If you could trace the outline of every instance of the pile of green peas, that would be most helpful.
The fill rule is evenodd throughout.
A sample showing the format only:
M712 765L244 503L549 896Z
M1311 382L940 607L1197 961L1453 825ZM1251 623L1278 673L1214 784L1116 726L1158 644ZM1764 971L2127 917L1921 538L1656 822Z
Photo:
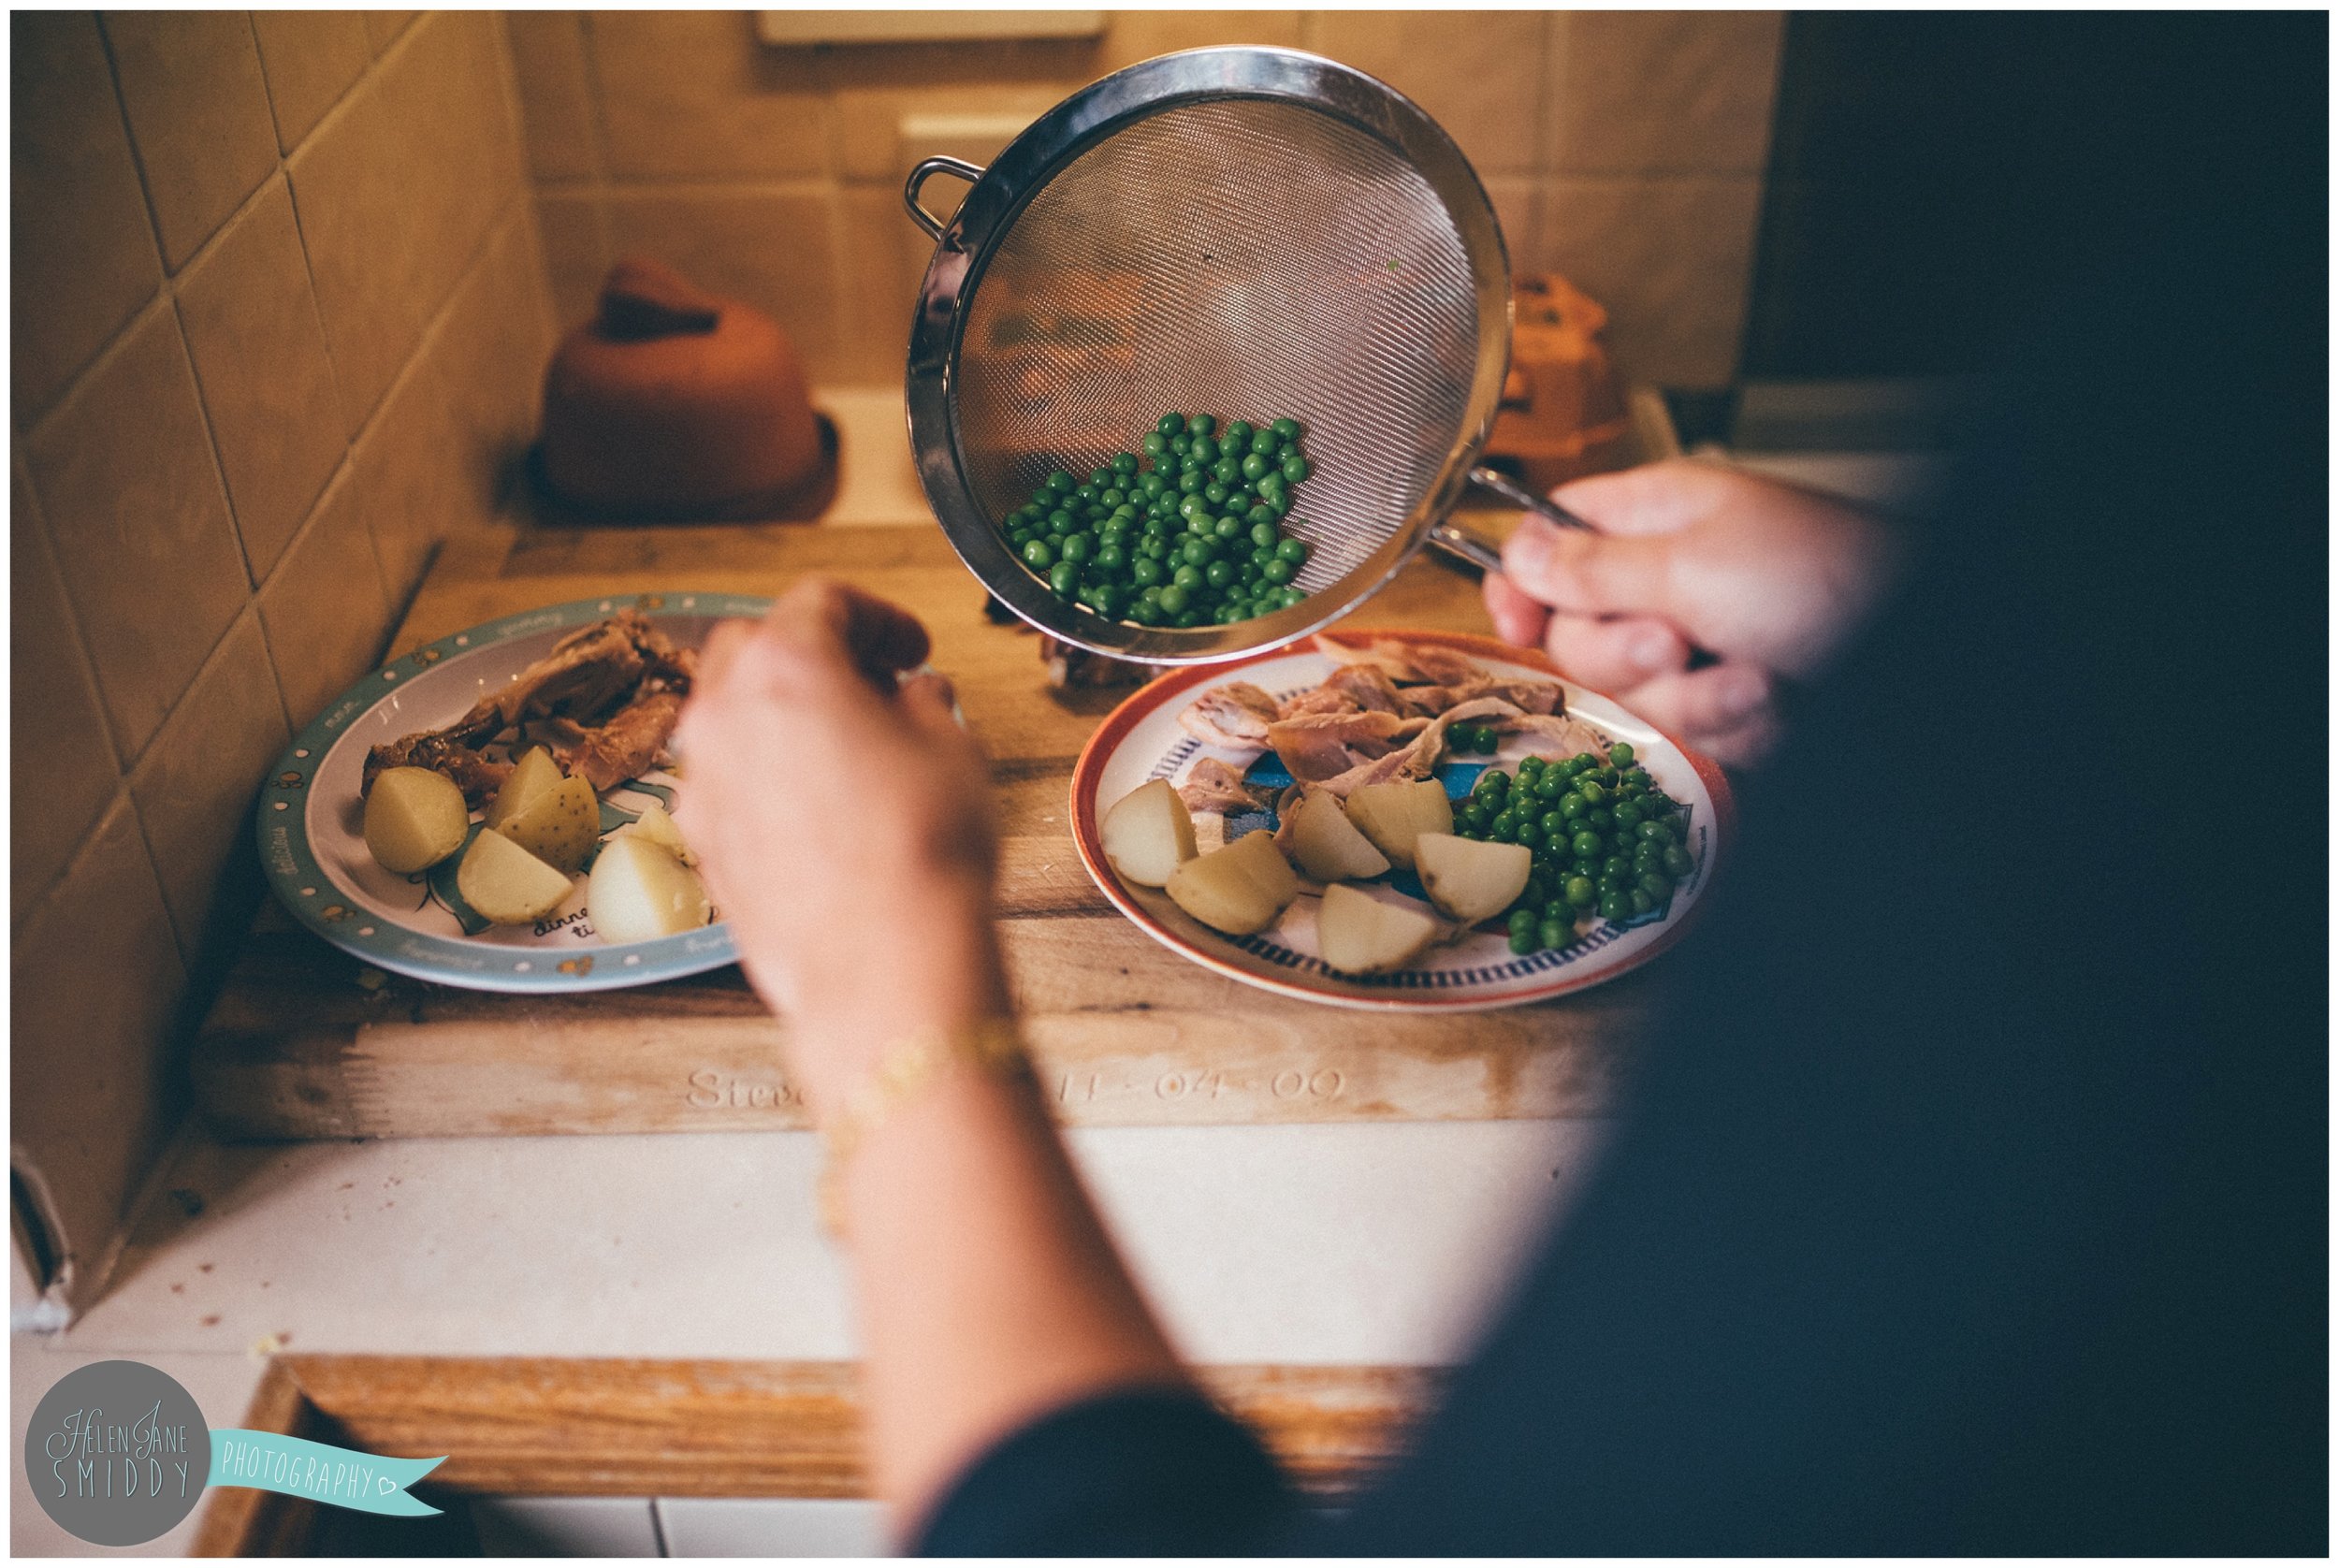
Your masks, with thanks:
M1688 813L1648 775L1629 743L1618 742L1603 757L1590 750L1560 762L1527 756L1513 777L1491 767L1480 776L1468 800L1456 812L1455 833L1473 839L1524 844L1534 853L1527 888L1507 913L1510 950L1521 955L1567 944L1583 920L1627 921L1659 908L1696 864L1687 847Z
M1286 528L1298 488L1314 472L1300 446L1301 427L1288 417L1257 426L1237 419L1221 428L1214 415L1165 414L1140 442L1140 453L1121 452L1082 482L1061 469L1049 476L1030 502L1009 515L1001 526L1010 548L1059 597L1105 617L1152 627L1191 628L1206 624L1230 624L1296 605L1307 596L1292 583L1309 556L1309 545Z

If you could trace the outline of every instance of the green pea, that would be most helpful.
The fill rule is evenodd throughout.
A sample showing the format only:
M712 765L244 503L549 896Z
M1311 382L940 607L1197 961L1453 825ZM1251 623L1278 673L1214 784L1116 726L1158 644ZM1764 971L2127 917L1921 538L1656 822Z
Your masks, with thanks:
M1281 466L1281 472L1286 480L1294 485L1301 483L1308 479L1312 472L1312 467L1303 457L1295 454L1286 459Z
M1202 572L1199 565L1189 561L1177 567L1171 574L1171 585L1190 593L1203 583Z
M1231 458L1221 457L1212 467L1212 476L1219 485L1232 487L1242 480L1240 464Z
M1225 486L1213 482L1206 485L1200 493L1207 503L1214 510L1224 508L1231 498L1231 494Z
M1174 617L1185 613L1188 607L1189 596L1189 585L1174 582L1161 590L1159 607L1165 615ZM1184 572L1192 569L1180 569Z
M1570 905L1578 909L1588 910L1595 907L1597 900L1597 890L1591 878L1579 874L1569 876L1563 886L1563 894Z
M1069 597L1081 586L1081 572L1078 564L1068 560L1059 560L1051 570L1049 575L1051 586L1059 597Z
M1601 919L1611 922L1620 922L1632 918L1633 908L1628 898L1622 893L1612 893L1604 895L1598 907L1598 913Z
M1607 791L1596 778L1579 777L1575 786L1576 791L1591 806L1601 806L1607 798Z
M1129 570L1133 581L1140 588L1157 587L1165 578L1165 570L1160 560L1150 556L1140 556L1130 563Z
M1126 548L1118 543L1106 543L1098 547L1095 554L1095 566L1102 572L1119 573L1127 569L1129 562Z
M1634 874L1628 857L1617 854L1609 854L1602 863L1602 878L1620 882L1629 881Z
M1509 932L1507 940L1510 951L1515 954L1524 956L1538 951L1540 938L1540 931L1533 926L1523 930L1515 927Z
M1249 535L1256 548L1270 549L1277 547L1278 534L1271 521L1257 521L1250 524Z
M1044 572L1055 563L1055 553L1044 539L1034 539L1024 547L1023 558L1026 564L1036 570Z
M1669 824L1663 820L1649 820L1640 823L1636 831L1639 837L1643 841L1662 847L1675 842L1675 835Z
M1610 762L1620 768L1628 766L1634 762L1636 753L1634 747L1628 742L1619 741L1609 748L1608 757Z
M1616 828L1613 811L1608 807L1602 806L1591 806L1584 814L1583 822L1596 831L1605 834Z
M1280 442L1287 443L1297 441L1301 433L1301 427L1297 421L1288 417L1276 419L1270 428Z
M1248 442L1253 432L1253 428L1246 420L1235 419L1227 424L1222 433L1222 441L1228 449L1232 450Z
M1639 890L1649 895L1653 902L1662 902L1671 893L1671 883L1662 871L1644 873L1639 877L1637 884Z
M1215 518L1213 530L1214 536L1223 541L1234 542L1242 532L1243 526L1241 519L1231 515Z
M1653 912L1658 901L1643 889L1634 888L1628 895L1634 916L1637 917Z
M1511 840L1533 850L1543 845L1544 837L1539 827L1533 818L1519 820L1514 830Z
M1242 458L1239 467L1240 475L1246 480L1255 481L1269 472L1270 464L1266 457L1255 451Z
M1546 918L1540 924L1538 934L1543 947L1554 949L1563 947L1573 938L1573 922Z
M1155 431L1166 438L1183 433L1185 427L1185 421L1183 415L1172 413L1166 413L1156 421Z
M1204 580L1213 589L1224 589L1235 580L1235 571L1231 564L1224 559L1211 561L1204 570Z
M1276 547L1279 556L1296 567L1304 563L1309 556L1309 546L1303 540L1294 537L1286 537L1279 542Z
M1249 507L1245 519L1255 527L1263 526L1271 530L1274 530L1278 515L1271 508L1261 502Z
M1185 420L1185 428L1190 435L1208 435L1216 428L1215 417L1207 414L1194 414Z
M1498 811L1489 824L1489 832L1494 836L1506 842L1510 839L1518 825L1518 818L1508 809Z
M1044 486L1050 493L1060 496L1071 493L1079 483L1072 474L1066 471L1059 469L1049 475Z
M1563 776L1547 767L1537 775L1534 787L1538 798L1555 803L1570 791L1568 782Z
M1282 445L1282 441L1271 428L1263 428L1255 431L1252 438L1252 451L1263 457L1272 457Z
M1197 434L1190 438L1186 456L1190 463L1199 464L1206 469L1216 462L1220 456L1220 449L1217 443L1207 434Z
M1288 583L1294 574L1294 570L1290 563L1278 558L1264 564L1261 569L1261 574L1266 581L1278 586Z
M1181 473L1177 483L1177 487L1181 494L1186 496L1196 496L1204 489L1207 483L1206 476L1199 470L1190 469Z
M1663 868L1668 875L1677 881L1688 876L1695 864L1686 849L1678 845L1668 845L1663 852L1661 858Z
M1093 536L1086 532L1077 532L1067 537L1059 554L1063 561L1077 563L1087 560L1095 551L1095 541Z
M1308 596L1305 591L1294 586L1287 586L1281 589L1281 602L1284 608L1295 607L1305 600Z
M1578 856L1597 855L1602 847L1602 839L1598 834L1586 830L1576 832L1569 843L1574 853Z

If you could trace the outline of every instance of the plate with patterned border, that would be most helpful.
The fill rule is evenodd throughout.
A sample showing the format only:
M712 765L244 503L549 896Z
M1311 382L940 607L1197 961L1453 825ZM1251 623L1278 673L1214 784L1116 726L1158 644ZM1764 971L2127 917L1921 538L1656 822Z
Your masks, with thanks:
M504 685L568 633L630 607L639 610L681 646L697 647L720 619L762 617L771 606L767 598L717 593L654 593L571 602L484 623L405 654L359 681L296 736L263 788L256 825L259 856L275 894L301 923L340 948L386 970L453 986L504 993L569 994L641 985L703 972L734 961L732 935L720 921L692 932L645 942L609 945L596 938L583 910L585 879L552 915L530 927L489 927L463 905L452 883L459 855L412 877L389 873L375 864L363 843L360 784L364 759L370 746L451 723L487 691ZM666 806L687 835L690 825L679 778L655 770L602 793L603 832L631 820L651 800Z
M1179 726L1177 714L1206 689L1241 678L1259 686L1280 700L1319 684L1335 667L1329 656L1310 648L1286 648L1234 662L1179 670L1143 687L1107 717L1076 762L1072 785L1073 835L1083 863L1105 895L1148 936L1192 961L1252 985L1316 1002L1355 1008L1423 1012L1482 1010L1547 1000L1598 984L1649 962L1682 937L1707 903L1735 822L1730 789L1719 767L1604 696L1564 679L1538 651L1460 633L1357 630L1325 634L1342 645L1359 647L1380 639L1447 648L1475 659L1496 675L1561 680L1567 711L1616 740L1629 741L1663 789L1690 807L1690 845L1698 864L1664 907L1628 922L1602 922L1562 948L1514 955L1500 922L1491 921L1431 949L1409 967L1366 978L1329 970L1319 958L1315 923L1321 897L1305 891L1268 930L1248 937L1230 937L1193 921L1161 891L1125 883L1104 859L1098 829L1103 809L1151 778L1183 783L1202 758L1218 757L1270 791L1289 782L1273 752L1207 747ZM1513 771L1529 747L1508 736L1494 758L1448 759L1437 772L1450 797L1461 798L1488 765ZM1407 873L1395 870L1370 886L1393 902L1418 902L1419 889ZM1277 824L1272 807L1227 820L1224 839Z

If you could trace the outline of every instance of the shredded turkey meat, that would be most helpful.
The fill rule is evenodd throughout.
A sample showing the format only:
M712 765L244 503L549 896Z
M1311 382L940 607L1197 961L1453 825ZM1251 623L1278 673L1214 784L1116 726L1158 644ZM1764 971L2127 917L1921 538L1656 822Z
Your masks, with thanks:
M511 732L532 732L568 773L585 777L598 791L640 776L663 757L695 672L695 651L679 647L637 611L630 609L565 637L504 687L487 695L453 724L371 748L363 769L363 789L369 791L383 767L412 765L440 771L458 784L472 806L482 805L509 775L513 763L487 752Z
M1219 759L1205 757L1196 761L1185 784L1177 791L1189 811L1234 814L1257 810L1263 805L1261 791L1245 784L1242 771Z
M1253 684L1236 682L1203 692L1179 716L1182 726L1205 743L1236 750L1273 749L1299 786L1343 795L1364 784L1431 776L1443 757L1446 728L1457 722L1477 722L1503 733L1524 733L1556 744L1567 753L1605 743L1591 727L1564 716L1563 689L1557 681L1495 675L1461 654L1434 645L1381 640L1362 648L1320 635L1313 646L1335 663L1332 673L1315 687L1277 700ZM1193 809L1228 809L1202 806L1188 798Z

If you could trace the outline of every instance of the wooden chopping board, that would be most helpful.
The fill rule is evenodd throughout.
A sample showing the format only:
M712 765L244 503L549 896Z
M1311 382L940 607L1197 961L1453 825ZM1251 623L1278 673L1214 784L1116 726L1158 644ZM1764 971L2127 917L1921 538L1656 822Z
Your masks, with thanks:
M1400 1018L1337 1010L1258 991L1194 966L1155 944L1111 907L1083 870L1068 831L1070 769L1083 741L1126 691L1057 693L1046 686L1033 632L985 619L981 590L934 529L762 528L504 531L447 547L393 643L393 654L490 618L564 600L658 590L777 594L805 573L833 573L905 604L923 618L970 724L992 755L1004 830L999 907L1004 946L1042 1081L1066 1124L1250 1123L1578 1116L1603 1112L1619 1061L1645 1032L1668 965L1662 964L1561 1002L1493 1013ZM735 968L661 985L560 999L470 993L384 974L302 930L271 903L262 910L195 1043L192 1065L200 1104L222 1135L259 1140L759 1129L808 1125L777 1064L784 1024L765 1010ZM1364 609L1362 624L1488 632L1475 578L1425 557Z

